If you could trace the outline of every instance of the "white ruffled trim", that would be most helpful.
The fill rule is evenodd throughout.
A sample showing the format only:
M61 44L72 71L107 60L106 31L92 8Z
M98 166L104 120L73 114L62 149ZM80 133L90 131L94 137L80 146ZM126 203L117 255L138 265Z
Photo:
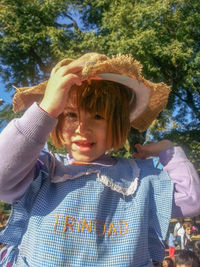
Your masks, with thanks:
M64 174L61 178L61 176L56 176L52 175L51 178L51 182L54 183L64 182L68 180L72 180L76 179L85 175L96 174L97 174L97 179L103 184L108 187L112 190L117 192L123 195L124 196L129 196L134 194L137 189L138 185L140 170L135 161L133 160L129 160L129 164L131 165L133 172L133 180L130 185L129 187L123 187L117 184L112 181L105 175L101 175L101 174L100 170L90 170L83 172L81 172L75 175ZM55 159L53 159L51 171L51 174L53 174L55 167Z
M128 196L133 195L135 191L136 191L138 186L138 182L139 178L138 177L134 179L131 183L129 187L123 187L114 183L111 181L110 181L108 177L103 175L98 175L98 180L108 187L112 190L117 192L123 195L124 196Z

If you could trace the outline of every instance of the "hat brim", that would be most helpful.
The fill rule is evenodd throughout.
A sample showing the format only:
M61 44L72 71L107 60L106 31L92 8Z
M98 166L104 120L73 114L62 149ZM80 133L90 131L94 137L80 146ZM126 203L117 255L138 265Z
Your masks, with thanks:
M83 80L90 80L98 76L103 80L112 81L123 85L129 88L133 92L133 96L130 102L130 118L131 126L142 132L147 130L147 129L165 107L167 103L170 91L170 87L163 83L154 83L145 79L142 75L142 65L130 55L117 55L110 58L104 55L96 53L88 53L75 60L67 58L61 61L54 67L53 72L55 73L60 67L69 65L69 68L75 66L83 66L82 73L81 73ZM17 90L13 99L13 110L16 112L26 108L34 101L40 101L45 91L48 80L35 86L29 87L16 88Z
M131 109L130 118L131 123L133 121L143 113L146 109L148 105L150 99L151 89L144 84L143 82L139 81L135 78L129 77L124 75L112 73L100 73L102 74L98 74L98 76L105 80L111 81L122 84L131 89L134 95L134 109ZM130 105L132 104L131 102Z

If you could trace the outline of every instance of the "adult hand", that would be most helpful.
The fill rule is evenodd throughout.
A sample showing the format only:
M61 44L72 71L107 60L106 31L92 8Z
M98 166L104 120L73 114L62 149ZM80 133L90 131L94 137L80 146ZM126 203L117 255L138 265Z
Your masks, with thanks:
M134 157L140 159L144 159L150 157L157 157L161 151L162 151L173 146L173 143L171 141L167 140L161 140L163 141L156 142L152 142L148 144L143 145L139 144L136 144L135 146L137 150L138 151L133 154Z

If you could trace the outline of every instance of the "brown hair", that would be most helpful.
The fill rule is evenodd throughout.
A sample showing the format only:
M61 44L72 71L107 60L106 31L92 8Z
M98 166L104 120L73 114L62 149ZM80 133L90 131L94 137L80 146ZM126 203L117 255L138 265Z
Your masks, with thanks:
M184 265L190 267L199 267L200 265L199 259L198 258L193 251L187 250L181 250L175 257L175 263L176 265L174 266L180 265Z
M184 224L183 222L183 227L184 229L188 228L192 228L192 224L189 222L185 222Z
M162 265L164 267L174 267L175 266L174 263L173 259L170 257L168 256L164 258Z
M116 150L124 145L130 128L130 106L129 104L132 97L132 93L130 89L123 85L114 82L108 81L98 81L92 80L90 83L85 80L81 86L73 86L70 91L69 96L70 97L71 92L75 91L77 98L77 105L79 110L81 109L90 113L98 114L103 116L107 123L107 148L108 150L112 149ZM62 123L64 119L64 112L58 117L58 123L55 129L52 131L51 136L54 145L59 148L63 146L64 142L61 131L62 127Z

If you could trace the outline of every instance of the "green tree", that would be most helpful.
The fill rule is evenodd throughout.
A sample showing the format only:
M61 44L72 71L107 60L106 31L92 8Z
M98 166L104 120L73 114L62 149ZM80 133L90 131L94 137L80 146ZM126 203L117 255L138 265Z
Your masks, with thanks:
M77 35L73 33L78 31L78 26L70 15L70 1L58 0L48 1L50 0L0 0L0 27L1 31L0 40L0 51L1 75L8 87L12 84L16 84L19 86L24 86L36 83L48 75L51 68L56 61L64 56L72 56L69 52L73 41ZM62 19L63 16L68 19L66 23L59 23L58 18Z

